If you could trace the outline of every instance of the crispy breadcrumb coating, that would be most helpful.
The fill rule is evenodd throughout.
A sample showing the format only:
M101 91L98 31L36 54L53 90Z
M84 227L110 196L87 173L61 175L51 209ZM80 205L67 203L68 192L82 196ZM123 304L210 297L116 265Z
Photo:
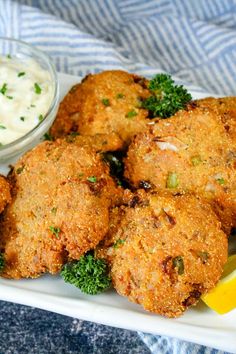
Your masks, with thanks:
M98 247L96 253L97 257L103 257L109 262L113 284L119 294L127 297L131 301L141 305L147 310L168 317L176 317L181 315L188 307L197 303L200 296L213 288L221 276L227 257L227 238L221 229L221 225L208 203L204 203L202 200L190 195L180 196L173 196L169 194L146 193L140 189L135 195L131 195L127 205L113 208L110 217L110 228L108 234Z
M73 132L78 132L82 135L111 134L117 133L122 140L125 147L132 137L139 132L144 130L151 120L147 119L148 110L141 108L143 99L147 98L150 94L147 88L147 80L136 75L121 71L105 71L98 74L89 75L79 84L75 85L65 97L61 104L55 121L51 129L51 134L56 137L60 137Z
M129 148L125 164L125 176L135 188L155 188L159 190L166 190L173 194L182 193L182 194L191 192L200 195L211 203L221 220L224 230L230 234L231 227L236 227L236 141L225 127L222 121L221 115L214 110L207 107L197 107L195 103L189 105L187 110L180 111L171 118L164 120L160 120L148 131L140 134L135 137Z
M117 188L108 171L108 167L101 159L100 155L80 138L76 137L73 141L59 140L52 142L43 142L31 151L25 154L15 165L9 177L12 187L12 193L13 201L5 210L0 228L1 237L0 242L0 248L4 253L6 265L1 276L10 278L37 277L45 272L57 273L65 262L71 259L79 259L82 254L95 247L107 232L109 219L108 209L118 199L122 188Z

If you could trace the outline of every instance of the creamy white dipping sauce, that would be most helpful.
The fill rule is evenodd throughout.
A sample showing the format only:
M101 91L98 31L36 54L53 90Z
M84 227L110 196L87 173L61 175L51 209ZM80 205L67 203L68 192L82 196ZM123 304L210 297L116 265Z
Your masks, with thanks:
M23 136L34 128L45 116L49 109L53 99L53 83L51 82L50 73L42 68L37 62L32 59L22 59L0 56L0 146L7 144L14 141Z

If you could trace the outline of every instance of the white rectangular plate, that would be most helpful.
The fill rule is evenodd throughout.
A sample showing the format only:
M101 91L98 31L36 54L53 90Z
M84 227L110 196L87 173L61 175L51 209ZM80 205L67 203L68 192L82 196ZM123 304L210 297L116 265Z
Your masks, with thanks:
M236 310L222 316L218 315L209 309L201 302L195 307L186 312L183 316L177 319L168 319L146 312L139 306L131 303L125 298L120 297L112 290L100 295L92 296L84 295L76 288L68 284L64 283L60 277L47 275L33 280L21 280L17 281L0 279L0 299L3 300L31 306L73 317L112 326L156 334L166 335L197 343L231 352L236 353ZM60 73L59 77L61 92L61 97L63 97L70 87L82 79ZM194 98L201 98L210 95L196 93L192 92ZM6 166L0 165L0 170L6 172Z

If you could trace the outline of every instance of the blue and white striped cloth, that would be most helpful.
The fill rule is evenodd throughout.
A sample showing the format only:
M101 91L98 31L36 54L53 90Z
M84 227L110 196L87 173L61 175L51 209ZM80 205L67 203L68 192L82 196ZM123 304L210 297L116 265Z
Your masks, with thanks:
M186 83L193 88L221 95L236 95L236 0L58 0L20 0L16 1L0 0L0 36L15 37L37 46L48 53L52 58L58 70L70 74L83 76L90 72L95 72L107 69L123 69L146 76L152 76L158 70L166 71L177 77L181 82ZM155 336L140 333L141 337L153 353L172 354L186 353L213 354L222 352L173 339L167 337Z

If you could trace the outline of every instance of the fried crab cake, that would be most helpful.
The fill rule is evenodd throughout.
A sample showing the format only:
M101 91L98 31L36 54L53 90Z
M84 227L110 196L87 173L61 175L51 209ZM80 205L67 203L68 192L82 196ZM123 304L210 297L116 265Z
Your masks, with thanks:
M197 303L201 295L206 293L214 287L222 274L223 267L227 259L227 238L221 229L220 223L208 203L204 203L193 196L188 195L180 196L173 196L169 194L159 195L155 193L149 193L139 190L132 198L127 206L116 207L112 209L110 219L110 228L108 234L98 247L96 252L97 256L107 259L109 266L114 287L120 295L125 296L131 301L142 305L144 309L168 317L176 317L181 315L188 307Z
M218 98L208 97L208 98L197 100L194 102L200 107L207 107L212 109L216 111L220 116L225 129L231 136L232 138L236 139L236 97L228 97Z
M88 75L81 83L74 86L66 96L61 104L55 121L51 129L52 136L59 137L74 132L79 132L83 135L89 135L117 133L126 145L134 135L145 129L150 120L146 119L148 114L147 110L141 108L141 103L143 99L147 98L150 94L147 88L147 80L136 75L121 71L105 71L98 74Z
M9 278L36 277L45 272L55 273L59 271L64 263L70 260L79 259L82 254L95 247L107 232L109 220L109 208L119 196L122 189L117 187L109 175L108 168L97 153L90 147L77 139L76 143L70 143L59 139L54 142L44 142L22 157L16 164L9 177L12 187L12 202L5 210L0 227L0 248L5 254L5 267L2 275Z
M7 204L11 201L10 185L9 184L6 178L2 176L0 176L0 212L1 214Z
M229 233L232 227L236 225L236 141L232 139L221 120L221 117L215 111L205 107L196 107L195 104L189 106L187 111L180 111L174 116L169 119L161 120L147 132L137 135L130 146L128 152L125 162L125 176L135 188L149 188L153 187L159 190L167 190L173 194L191 192L198 194L202 196L211 202L220 218L225 231Z

